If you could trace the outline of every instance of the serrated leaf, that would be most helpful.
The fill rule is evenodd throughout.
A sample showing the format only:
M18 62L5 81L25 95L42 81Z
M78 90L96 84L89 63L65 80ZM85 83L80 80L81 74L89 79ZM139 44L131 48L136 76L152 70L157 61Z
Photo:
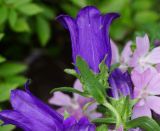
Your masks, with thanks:
M107 125L103 124L102 125L97 127L96 130L97 131L108 131L108 129Z
M38 26L36 28L38 36L39 39L42 46L45 46L50 38L51 31L50 28L48 21L44 18L39 16L38 18L37 16L37 22L36 26Z
M19 32L29 32L30 30L30 28L25 18L21 18L17 19L17 20L14 27L13 28L14 31Z
M4 23L7 19L8 15L8 8L4 6L0 6L0 25Z
M105 65L105 60L103 60L99 65L100 73L98 74L97 75L98 78L100 83L105 87L103 88L109 88L109 85L107 79L108 81L108 76L109 76L108 72L108 68L106 64Z
M11 28L17 28L15 27L14 27L16 23L18 16L17 17L17 12L13 9L11 10L10 10L8 18L9 22Z
M75 89L76 88L68 87L58 87L60 88L56 88L51 91L51 93L59 91L68 92L79 94L79 95L87 97L89 96L87 93L83 92L80 91Z
M18 7L17 9L22 13L26 15L30 15L28 16L32 15L35 15L42 12L43 10L39 5L31 3L27 3L29 4L24 4Z
M76 61L76 65L78 68L79 69L81 78L83 79L82 83L84 84L84 89L86 89L89 94L92 95L93 98L100 103L104 103L106 95L105 89L102 84L101 84L93 73L89 68L85 61L81 58L78 56Z
M115 118L99 118L92 120L93 123L102 124L112 124L116 123L116 122Z
M0 76L2 77L6 77L14 75L22 72L26 70L26 66L24 64L16 63L6 62L8 63L4 63L0 65Z
M160 127L156 122L156 121L151 118L147 117L143 116L145 117L140 117L132 120L126 123L126 125L128 129L133 128L139 127L145 130L146 131L160 131Z

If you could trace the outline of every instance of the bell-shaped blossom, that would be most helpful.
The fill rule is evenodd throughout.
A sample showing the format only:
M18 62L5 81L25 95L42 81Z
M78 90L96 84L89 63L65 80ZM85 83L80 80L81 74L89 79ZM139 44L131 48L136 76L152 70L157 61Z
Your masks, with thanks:
M94 72L98 72L99 70L98 66L105 57L106 56L107 56L106 63L109 67L110 66L111 58L111 50L109 34L109 28L111 23L115 18L119 17L119 14L115 13L110 13L103 15L100 12L96 7L91 6L87 6L87 7L82 8L75 19L67 15L60 15L57 19L63 24L65 28L69 30L71 38L72 44L72 53L74 64L78 55L80 56L87 62L90 67Z
M127 96L129 95L132 99L133 95L132 83L130 75L128 72L124 72L124 73L119 69L117 68L113 71L112 71L109 77L110 90L109 94L110 92L111 96L117 99L121 98L119 97L123 95L123 96Z
M137 70L133 70L131 74L131 76L134 86L134 98L137 98L139 100L137 104L134 107L133 112L133 116L131 117L136 118L142 116L147 116L151 117L151 111L152 109L155 113L160 114L160 97L157 95L160 95L160 74L154 72L149 68L144 71L145 72L140 72L140 74Z
M136 40L136 48L133 54L133 56L130 62L130 66L136 69L136 70L143 71L148 68L154 69L153 66L159 63L160 63L160 47L153 48L150 52L150 44L149 39L147 35L143 36L145 37L137 37Z
M121 53L120 55L119 52L117 45L111 40L112 57L111 63L112 65L118 63L120 64L119 68L123 71L126 71L127 70L129 66L129 62L131 58L133 53L131 49L131 46L132 42L131 41L127 42L124 48Z
M88 121L87 118L84 117L82 118L78 121L75 120L75 118L71 117L65 120L64 120L63 116L58 113L45 104L37 98L31 94L27 89L26 93L25 91L18 90L15 90L11 91L11 104L13 108L13 110L4 110L0 112L0 120L4 121L4 125L7 124L11 124L16 125L16 126L21 128L25 131L79 131L83 130L90 131L95 131L95 126Z
M83 110L83 108L88 102L92 102L93 100L90 98L86 98L75 93L73 93L73 97L71 97L68 95L61 92L55 92L53 97L48 101L50 102L48 103L53 104L61 107L57 110L60 114L64 114L65 111L67 111L70 115L75 117L75 118L79 119L85 115L86 116L90 119L93 119L99 117L103 116L101 114L101 113L96 112L97 104L98 103L94 103L90 105L87 109L88 110ZM78 79L77 79L74 84L74 88L80 91L82 91L82 85Z

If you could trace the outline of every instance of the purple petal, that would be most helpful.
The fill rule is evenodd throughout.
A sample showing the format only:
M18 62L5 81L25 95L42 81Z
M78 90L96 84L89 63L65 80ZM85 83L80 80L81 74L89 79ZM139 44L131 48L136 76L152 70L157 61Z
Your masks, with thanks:
M150 108L146 105L142 106L137 106L135 105L133 109L132 119L138 118L139 117L146 116L151 117L151 112Z
M128 72L122 73L122 71L121 70L117 68L116 70L115 68L114 72L113 70L109 77L109 81L111 88L111 92L114 98L119 98L121 93L123 95L125 96L129 95L132 99L133 97L132 84L130 76Z
M32 126L31 125L33 124L30 122L30 120L20 113L16 111L8 110L3 110L5 111L1 111L0 114L0 120L3 120L4 122L4 124L11 124L15 125L20 128L21 128L26 131L32 131L31 127L33 128L34 129L34 127L33 127L34 125Z
M53 123L52 125L48 125L47 121L45 124L46 119L43 120L43 122L41 121L36 120L34 117L37 117L35 116L31 118L28 116L26 116L16 111L5 110L1 112L0 113L0 119L4 121L6 125L7 124L11 124L16 125L16 126L21 128L26 131L51 131L55 130L57 131L61 131L60 128L57 129L55 124Z
M77 122L75 118L76 117L71 117L67 118L66 120L64 120L63 124L65 129L67 129L67 128L72 126L78 123Z
M112 57L111 64L114 64L119 63L119 58L120 60L119 55L119 53L117 45L111 40L110 43L111 43Z
M30 118L30 121L37 121L43 125L46 125L46 127L50 127L55 126L57 130L62 128L61 122L62 124L63 120L63 117L55 111L50 108L50 107L46 105L34 96L29 93L23 92L25 91L17 90L13 90L11 93L11 103L13 108L17 111L24 115L25 117Z
M68 97L70 96L61 92L55 92L53 97L49 100L49 103L52 104L60 106L68 106L72 105L72 98Z
M147 97L147 101L146 99L147 102L146 102L149 108L150 106L150 110L151 109L156 113L160 115L160 97L156 96L151 96Z
M64 15L59 16L58 18L63 24L70 32L72 43L72 49L73 61L75 62L77 55L79 55L84 59L86 60L90 67L93 71L98 72L99 70L98 66L107 54L106 64L109 66L111 61L111 51L109 33L109 27L112 21L113 20L119 16L118 14L114 13L110 13L103 16L101 15L99 10L92 6L88 6L82 9L81 9L76 18L77 19L74 19L68 16Z

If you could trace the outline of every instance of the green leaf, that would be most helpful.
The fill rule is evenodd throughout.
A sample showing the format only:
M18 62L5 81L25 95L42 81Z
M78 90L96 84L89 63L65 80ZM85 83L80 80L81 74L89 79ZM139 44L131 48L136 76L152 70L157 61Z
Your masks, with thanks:
M156 122L156 121L148 117L147 117L143 116L145 117L140 117L130 121L126 123L126 125L128 129L133 128L139 127L145 130L146 131L160 131L160 127Z
M82 96L89 97L87 93L83 92L80 91L75 89L76 88L68 87L58 87L60 88L56 88L51 91L51 93L59 91L68 92L74 93L78 94Z
M2 56L0 54L0 63L2 63L6 61L6 59Z
M2 33L0 33L0 40L2 40L4 36L4 34Z
M49 6L42 5L42 7L44 11L41 13L46 19L53 20L55 16L55 14L54 10L48 7Z
M1 93L0 98L0 102L2 102L8 100L10 97L10 91L18 87L18 84L2 83L0 83L0 95Z
M25 4L26 4L32 1L33 0L5 0L6 5L7 4L11 4L10 5L12 4L14 7L19 6Z
M134 19L138 24L152 23L158 20L159 16L156 12L152 11L142 11L144 12L140 11L142 12L137 13Z
M38 37L42 46L45 46L50 38L51 31L50 28L48 21L44 18L39 16L38 18L37 16L37 22L36 26L37 26L36 30L37 30Z
M10 125L3 125L5 126L0 126L0 131L12 131L15 127L16 126ZM0 125L3 124L2 120L1 122L0 120Z
M26 15L35 15L42 12L43 10L39 5L31 3L27 3L29 4L25 4L18 7L17 9L21 12Z
M115 118L109 117L111 118L99 118L92 120L93 123L102 124L102 123L105 124L112 124L116 123Z
M96 130L97 131L108 131L108 129L107 125L103 124L103 125L97 127Z
M68 118L70 115L65 109L64 113L63 117L64 115L64 119Z
M87 5L87 1L85 0L71 0L74 4L80 7L83 7Z
M68 74L72 75L78 78L80 77L78 73L77 75L77 72L73 69L65 69L64 72Z
M29 32L30 30L30 28L26 20L27 19L21 18L17 19L17 20L14 27L13 28L14 31L19 32Z
M8 11L7 7L3 6L0 6L0 25L4 23L7 19L8 15Z
M108 76L109 76L108 72L108 68L106 64L105 63L105 58L100 64L99 66L100 72L97 76L99 80L99 81L104 87L105 88L109 88L109 85L107 79L108 81Z
M16 11L12 9L13 10L10 10L8 18L11 29L12 27L15 28L17 27L14 27L16 23L18 16Z
M24 64L16 63L6 62L8 63L4 63L0 65L0 76L5 77L11 76L22 72L26 70L26 66Z
M5 78L5 82L11 84L17 84L19 86L23 85L27 80L24 76L21 76L16 75L12 76L7 76L9 77Z
M81 58L78 56L77 58L76 65L78 68L80 72L81 77L83 80L84 81L80 81L84 84L84 89L86 89L89 94L93 96L93 98L99 102L100 103L104 103L105 101L106 94L105 89L101 83L100 83L96 77L95 73L94 75L93 73L89 68L85 61Z

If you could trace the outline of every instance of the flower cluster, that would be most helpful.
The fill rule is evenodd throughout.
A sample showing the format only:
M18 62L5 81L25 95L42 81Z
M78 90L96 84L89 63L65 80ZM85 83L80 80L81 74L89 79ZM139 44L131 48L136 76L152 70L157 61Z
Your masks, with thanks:
M109 13L102 16L99 10L92 6L88 6L80 10L80 11L75 19L67 15L61 15L57 18L70 33L72 44L72 53L75 70L69 69L66 70L67 73L77 77L74 88L66 87L57 88L53 89L53 97L49 99L49 103L60 107L56 111L52 109L37 98L29 91L27 83L26 87L26 91L16 90L11 91L11 104L14 110L4 110L0 112L0 120L4 121L4 124L12 124L17 126L26 131L103 131L139 131L143 130L150 131L159 131L160 127L156 121L152 117L152 112L160 116L160 47L156 46L151 49L149 39L147 35L136 38L136 42L128 41L120 55L117 45L109 38L109 29L110 25L115 18L119 17L119 14L115 13ZM58 91L73 92L73 97L69 96L69 95Z

